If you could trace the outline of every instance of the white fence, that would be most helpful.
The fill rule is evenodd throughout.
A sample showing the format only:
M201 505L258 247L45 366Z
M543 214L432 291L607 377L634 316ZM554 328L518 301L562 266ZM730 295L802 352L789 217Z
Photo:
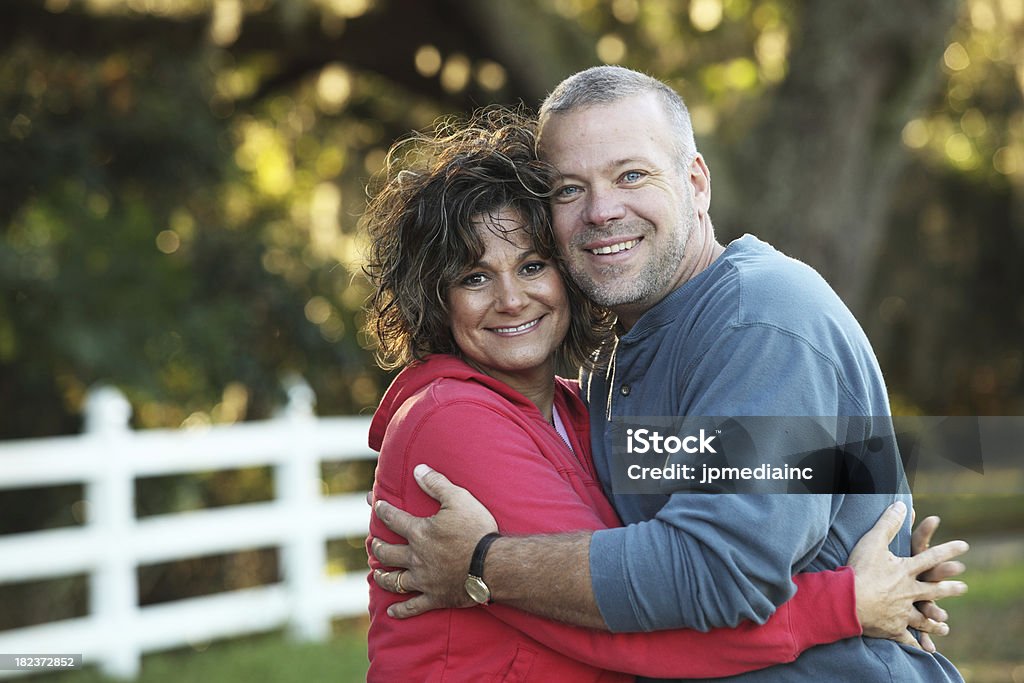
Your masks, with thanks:
M365 571L330 578L326 571L326 540L366 535L369 513L364 492L326 497L321 494L320 462L373 459L377 455L366 446L369 418L318 418L313 415L313 393L305 384L291 389L289 405L278 419L195 430L129 430L130 404L114 389L92 391L87 402L85 435L0 442L0 490L79 483L84 484L87 518L83 526L0 536L0 584L87 573L90 587L89 613L84 617L0 632L0 653L83 654L85 662L97 663L106 674L127 679L138 675L142 653L286 626L299 639L325 640L333 617L365 614L368 596ZM283 583L144 607L138 607L137 567L143 565L211 554L279 546ZM266 465L273 466L276 499L272 501L136 519L134 504L135 478Z

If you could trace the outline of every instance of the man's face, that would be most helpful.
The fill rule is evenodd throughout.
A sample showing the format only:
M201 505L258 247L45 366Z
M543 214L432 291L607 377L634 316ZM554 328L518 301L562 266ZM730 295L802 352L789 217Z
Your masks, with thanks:
M628 325L683 282L688 271L684 249L699 220L699 208L706 210L699 177L696 188L691 167L682 169L666 114L654 92L622 99L616 102L551 116L542 128L541 155L560 172L552 202L553 223L556 239L571 275L593 301L612 308Z

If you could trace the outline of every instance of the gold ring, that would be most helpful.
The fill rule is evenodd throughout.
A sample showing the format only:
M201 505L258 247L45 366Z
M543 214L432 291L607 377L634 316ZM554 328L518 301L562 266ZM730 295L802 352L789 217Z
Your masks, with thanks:
M396 578L395 582L395 586L396 592L400 594L404 594L408 592L402 585L402 581L403 575L407 572L403 571L399 571Z

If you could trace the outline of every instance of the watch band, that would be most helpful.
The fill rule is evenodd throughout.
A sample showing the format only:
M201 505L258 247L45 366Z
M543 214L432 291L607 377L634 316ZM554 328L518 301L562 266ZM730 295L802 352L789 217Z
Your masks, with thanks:
M484 563L487 552L490 546L501 534L493 532L483 536L478 542L473 553L469 570L469 574L483 580Z

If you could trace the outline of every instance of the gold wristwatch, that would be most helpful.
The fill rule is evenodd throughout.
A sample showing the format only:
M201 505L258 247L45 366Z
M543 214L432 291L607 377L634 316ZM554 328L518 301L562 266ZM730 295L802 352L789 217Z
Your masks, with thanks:
M476 546L472 556L469 572L464 585L466 591L473 601L479 604L488 604L492 602L490 589L484 581L483 576L484 562L487 551L492 543L501 535L497 533L489 533L481 538Z

